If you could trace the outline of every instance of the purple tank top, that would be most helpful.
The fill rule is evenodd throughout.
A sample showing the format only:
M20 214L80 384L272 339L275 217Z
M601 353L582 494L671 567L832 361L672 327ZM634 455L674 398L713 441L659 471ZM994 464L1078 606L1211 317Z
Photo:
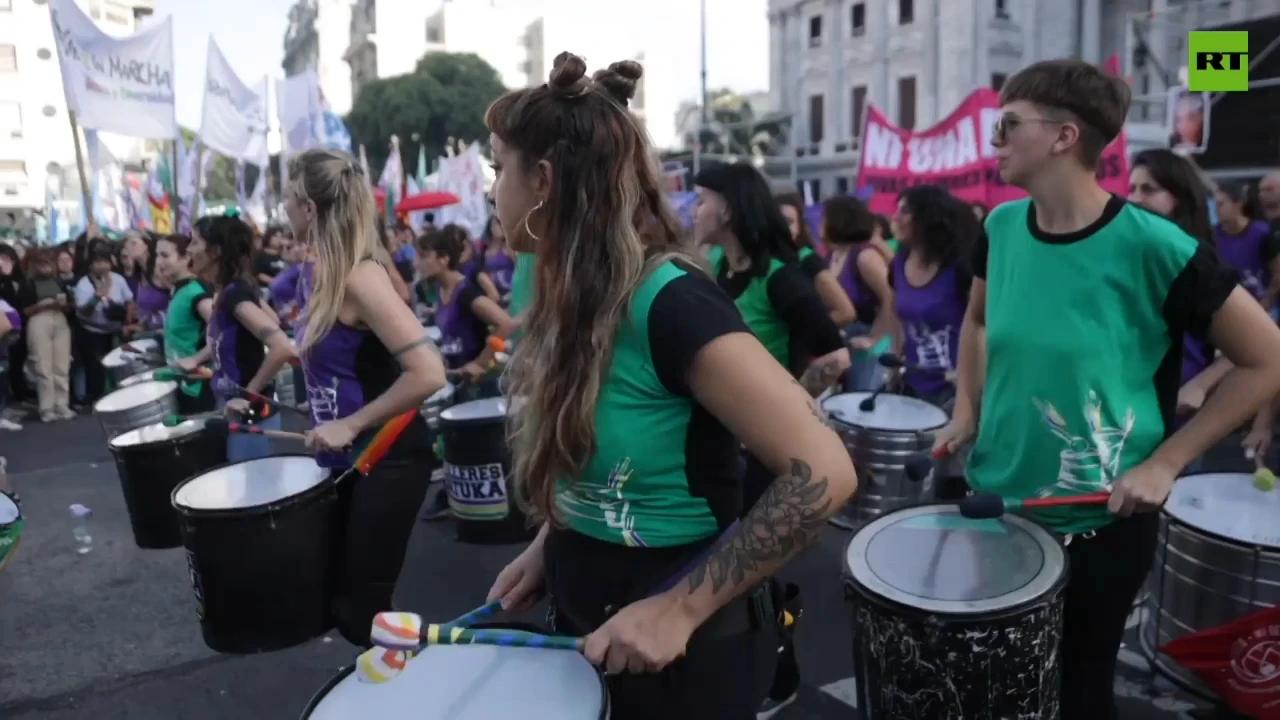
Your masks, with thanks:
M478 356L485 340L478 331L477 324L470 308L463 306L473 294L465 291L470 287L471 282L470 278L465 279L456 287L449 301L440 303L436 313L436 323L441 332L440 350L449 369L458 369Z
M309 262L303 264L299 272L296 294L297 303L300 315L302 311L306 307L313 282L313 264Z
M858 259L862 252L875 250L871 245L864 243L856 245L849 249L843 268L837 278L840 285L846 292L858 315L858 322L870 324L878 308L879 298L866 284L863 280L857 266Z
M211 349L211 362L213 370L212 389L220 395L233 395L239 387L252 378L242 378L238 360L240 333L240 324L233 314L234 309L224 299L238 284L250 282L243 279L237 279L215 298L215 305L206 329L206 339Z
M165 313L169 304L170 296L168 292L158 289L148 282L144 282L139 284L135 297L138 321L144 329L158 329L164 326Z
M1219 254L1228 264L1241 274L1241 285L1257 298L1262 298L1270 281L1270 273L1264 262L1263 252L1264 246L1270 235L1269 227L1263 222L1252 222L1239 234L1234 235L1227 232L1220 223L1214 230Z
M958 358L959 334L966 308L966 301L957 271L954 266L941 267L924 287L911 286L906 276L905 268L908 252L897 254L891 264L894 292L894 306L904 330L903 356L906 361L922 370L907 370L903 379L912 390L924 397L939 395L949 388L946 372L955 370Z
M489 275L500 295L505 297L510 294L515 265L514 259L504 252L497 252L486 257L484 271Z
M1187 334L1184 338L1183 357L1181 379L1181 384L1185 384L1193 379L1208 367L1214 360L1213 352L1211 346L1206 342Z
M277 309L282 308L295 300L299 294L299 282L303 265L299 264L292 264L278 274L269 287L269 291L272 303Z
M325 337L301 355L311 422L315 426L350 416L365 405L364 389L356 372L357 355L366 338L367 333L337 321ZM329 468L345 468L351 464L350 451L333 451L316 454L317 465ZM300 322L295 335L298 347L303 347L305 336L305 324Z

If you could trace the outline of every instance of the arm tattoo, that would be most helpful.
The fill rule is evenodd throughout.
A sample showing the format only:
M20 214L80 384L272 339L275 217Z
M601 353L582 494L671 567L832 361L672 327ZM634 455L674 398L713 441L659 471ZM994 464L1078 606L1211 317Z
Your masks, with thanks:
M816 541L825 525L831 499L827 496L828 478L813 479L810 464L792 457L790 471L775 480L762 497L746 516L736 534L717 549L688 576L688 590L693 593L709 580L714 594L728 587L735 590L747 582L752 574L775 571L775 566Z
M424 334L420 339L392 351L391 355L398 359L410 351L423 346L433 347L434 346L429 336Z
M263 326L256 331L255 336L257 339L265 344L269 344L270 339L274 337L276 334L284 332L277 326Z
M799 380L800 384L811 397L816 397L833 385L839 377L842 372L836 360L831 359L825 361L814 363L804 372Z
M828 414L823 410L818 402L814 398L809 398L808 403L811 414L820 422L824 425L827 425L829 420ZM807 393L808 392L799 381L793 380L794 385Z

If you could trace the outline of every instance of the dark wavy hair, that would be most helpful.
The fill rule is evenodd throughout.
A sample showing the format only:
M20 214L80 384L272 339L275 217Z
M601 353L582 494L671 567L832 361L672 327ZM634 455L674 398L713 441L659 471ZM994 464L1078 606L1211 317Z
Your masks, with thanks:
M217 251L214 284L223 289L238 279L249 277L254 248L254 233L252 227L237 217L218 216L209 218L200 231L208 249Z
M896 238L913 252L920 252L927 262L947 266L955 265L968 256L982 230L982 226L975 216L970 206L961 202L941 187L930 185L918 185L910 188L899 194L898 198L906 207L911 216L912 237Z
M457 226L450 225L440 230L434 231L423 236L420 240L420 248L425 251L429 251L446 260L446 266L451 270L457 270L461 263L461 259L468 241L465 235L449 229Z
M1217 247L1208 209L1209 198L1207 190L1196 169L1189 160L1167 149L1160 148L1141 151L1132 160L1132 168L1144 168L1154 181L1175 199L1175 208L1168 218L1188 234L1210 247Z
M729 228L741 245L744 252L751 260L750 275L763 276L768 272L771 260L775 258L788 264L797 260L797 251L785 219L766 180L757 169L747 162L710 164L695 176L694 185L716 192L722 197L729 211Z
M822 220L826 242L836 245L849 245L867 242L872 238L875 227L876 218L863 202L852 196L840 195L828 199L824 202Z
M803 197L798 193L794 192L780 193L776 197L777 202L780 207L791 207L796 213L799 220L799 232L794 240L797 247L813 248L815 244L810 232L805 215L805 206Z

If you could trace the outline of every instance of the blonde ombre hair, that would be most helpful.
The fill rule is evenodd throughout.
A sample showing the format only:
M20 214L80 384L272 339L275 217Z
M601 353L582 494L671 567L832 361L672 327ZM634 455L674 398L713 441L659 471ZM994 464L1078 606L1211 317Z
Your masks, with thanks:
M301 240L314 252L315 261L312 272L312 283L306 309L305 327L302 350L307 350L325 337L337 321L348 279L358 263L368 258L380 258L383 253L376 230L377 215L368 179L355 159L350 155L333 150L315 149L295 155L289 162L290 183L287 191L298 204L315 203L315 217Z

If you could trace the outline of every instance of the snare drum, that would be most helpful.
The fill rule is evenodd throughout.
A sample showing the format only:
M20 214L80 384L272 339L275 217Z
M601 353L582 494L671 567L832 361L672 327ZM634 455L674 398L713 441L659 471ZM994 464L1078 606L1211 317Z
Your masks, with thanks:
M512 491L506 431L508 405L506 399L500 397L476 400L455 405L442 411L439 416L439 427L444 446L443 460L448 499L456 524L457 540L482 544L501 544L525 542L532 538L535 531L529 527L525 516L517 506Z
M373 717L410 718L417 720L495 720L514 717L523 720L608 720L610 703L602 676L580 653L562 650L484 645L431 646L410 660L400 674L383 684L364 684L354 676L352 666L343 670L317 693L303 712L300 720L360 720Z
M932 505L898 510L869 523L853 536L845 556L846 595L854 607L854 658L860 708L869 718L1003 718L1026 717L1055 720L1059 712L1059 660L1064 592L1068 576L1066 553L1056 536L1029 520L1009 514L998 520L963 519L955 505Z
M168 417L178 414L177 398L178 386L175 382L143 381L117 390L105 396L94 405L94 411L108 440L125 432L164 421Z
M323 635L333 627L329 610L330 593L334 585L333 540L340 526L335 482L309 455L276 455L225 465L185 481L174 490L171 501L180 515L181 528L204 641L209 648L222 653L254 653L289 648Z
M893 510L931 500L933 495L932 472L921 478L911 478L908 468L928 458L934 439L934 432L947 424L949 418L944 410L920 399L890 394L878 394L873 410L863 412L859 406L871 393L855 392L831 396L821 404L835 430L840 434L858 472L859 492L831 522L842 529L854 529Z
M1178 638L1223 625L1255 612L1280 605L1280 492L1263 492L1253 485L1253 475L1241 473L1204 473L1180 477L1166 501L1162 515L1156 562L1149 576L1139 635L1143 650L1162 674L1196 692L1210 694L1194 674L1155 650Z
M2 572L15 555L17 550L24 527L24 520L19 507L8 495L0 492L0 570Z
M102 359L102 364L116 385L121 386L123 382L132 376L153 368L164 366L159 341L147 338L125 343L133 347L137 352L126 352L124 344L112 350Z
M182 546L182 539L178 515L171 502L171 495L179 482L227 462L226 430L207 427L203 422L188 421L173 427L158 423L124 433L109 440L109 447L114 457L136 546L145 549L166 549Z

